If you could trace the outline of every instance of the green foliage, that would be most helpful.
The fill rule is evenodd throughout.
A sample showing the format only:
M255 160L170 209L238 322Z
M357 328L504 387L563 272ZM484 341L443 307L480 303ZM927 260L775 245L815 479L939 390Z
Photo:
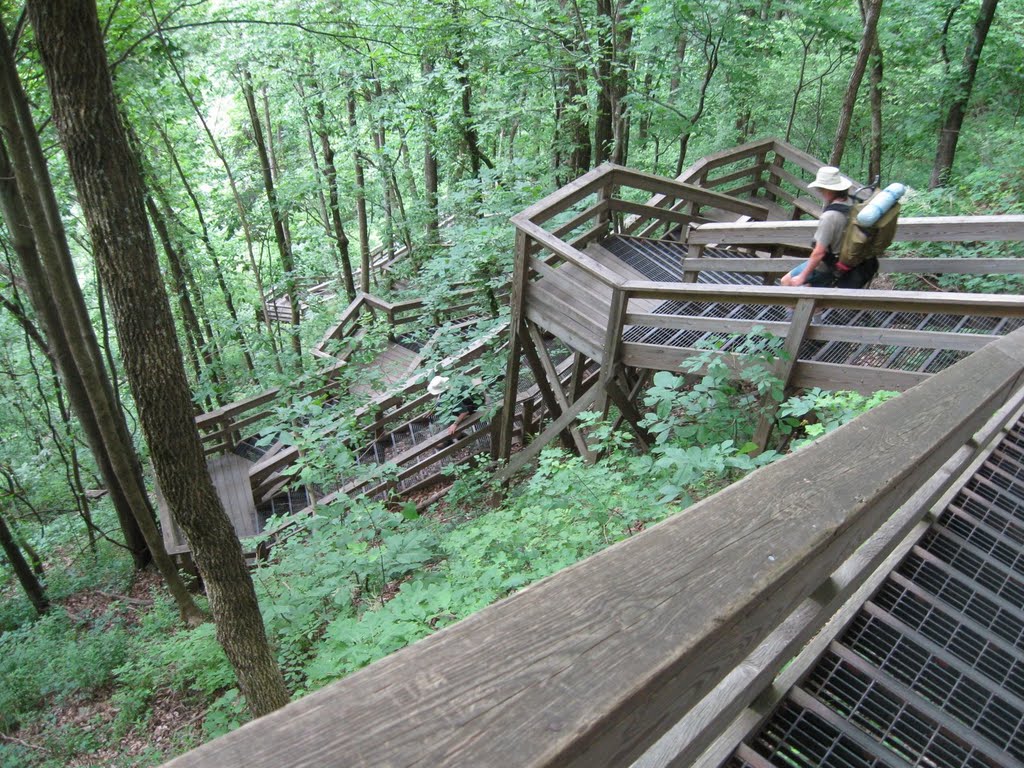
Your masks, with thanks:
M31 625L0 634L0 678L6 682L0 689L0 729L9 731L48 702L61 702L77 697L86 697L112 680L116 669L125 660L128 650L128 636L121 622L110 616L103 616L94 622L76 624L62 611L56 610Z
M892 391L878 391L869 396L850 391L829 392L816 387L789 399L781 405L778 414L778 423L781 433L796 437L792 444L793 449L800 448L821 436L848 422L879 404L899 395Z

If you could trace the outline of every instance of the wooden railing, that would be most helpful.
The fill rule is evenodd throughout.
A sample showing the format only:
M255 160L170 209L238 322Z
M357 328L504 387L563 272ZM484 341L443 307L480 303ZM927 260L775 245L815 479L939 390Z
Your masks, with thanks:
M346 359L351 352L338 343L358 337L368 321L383 320L389 325L391 338L401 334L400 327L423 321L424 310L428 310L435 325L462 321L480 307L482 297L487 305L486 310L493 313L497 311L498 302L507 296L508 288L493 289L462 284L454 286L448 296L449 302L442 307L429 307L428 302L418 299L391 302L370 294L359 293L356 298L345 310L337 323L327 330L322 338L312 349L312 353L319 357L333 359ZM328 351L333 346L335 351Z
M720 736L741 740L747 731L730 725L757 718L746 709L793 657L902 544L919 521L955 488L956 477L1019 409L1024 370L1024 331L1017 331L826 436L663 522L315 693L170 762L174 768L344 765L591 768L626 766L655 749L659 765L706 765L699 756ZM728 743L718 742L717 755L728 755Z
M683 177L712 185L727 186L741 178L736 166L749 169L750 179L725 195L676 180L672 181L608 165L597 168L513 217L517 232L516 261L512 288L513 328L524 315L532 287L576 269L582 275L572 286L591 286L595 305L610 305L604 317L587 308L588 299L567 296L556 311L535 304L532 316L554 318L545 327L599 363L608 382L619 365L674 371L682 360L697 353L692 349L624 342L623 329L634 327L698 330L724 334L749 332L756 324L744 321L655 314L637 305L638 300L775 304L792 309L791 321L758 324L784 338L788 359L776 372L786 384L874 391L879 388L906 389L927 376L922 373L796 361L803 340L890 344L902 339L928 353L941 349L971 351L994 338L980 334L921 331L886 332L883 340L876 329L811 325L816 310L833 307L997 317L1022 317L1024 297L951 296L934 293L844 291L835 289L696 286L690 284L629 281L583 251L593 242L613 233L674 233L698 248L710 243L751 245L775 254L783 252L787 240L808 243L816 222L748 220L765 218L768 211L758 199L748 203L731 195L764 191L775 214L780 204L795 205L793 216L813 210L789 190L808 191L806 185L786 165L809 174L821 163L777 141L764 141L705 159ZM896 232L900 240L934 241L1024 240L1024 216L984 216L911 219ZM795 265L794 259L687 259L683 267L693 280L699 268L776 274ZM600 394L574 404L498 474L503 480L530 461L545 441L568 426L580 411L591 406ZM955 260L935 259L926 271L1024 273L1024 259ZM726 212L745 221L726 223L691 221L696 229L673 232L683 218ZM927 269L920 260L905 260L904 271ZM510 436L503 434L501 457L509 458ZM647 192L655 195L642 204L625 201Z

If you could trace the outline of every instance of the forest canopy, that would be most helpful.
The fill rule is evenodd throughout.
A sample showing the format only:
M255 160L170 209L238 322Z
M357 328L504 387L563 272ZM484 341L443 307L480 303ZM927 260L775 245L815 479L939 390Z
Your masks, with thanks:
M60 68L61 37L47 30L46 2L31 0L26 8L4 5L0 97L0 202L5 222L0 238L0 537L4 542L0 651L11 650L8 693L0 695L0 732L19 735L0 747L0 764L34 753L20 741L41 739L40 765L101 748L71 717L48 731L45 711L114 696L103 734L115 740L153 726L153 698L195 711L207 737L232 728L249 715L206 610L218 614L217 599L194 596L156 543L154 477L170 499L179 489L155 435L182 437L180 454L203 458L191 418L272 388L296 394L319 363L309 352L359 291L425 300L424 321L439 317L455 285L473 290L484 322L439 334L426 360L432 364L499 327L509 311L499 300L513 266L512 215L605 161L673 178L704 155L763 137L778 137L860 181L899 181L910 187L905 209L916 214L1020 213L1024 170L1024 4L1013 0L670 0L660 4L626 0L413 0L348 3L114 0L94 6L104 61L92 62L113 85L106 102ZM681 381L664 372L648 395L655 412L647 425L666 441L649 461L597 425L609 457L600 473L556 452L543 455L535 479L493 517L481 518L483 473L463 468L454 479L450 520L422 522L415 510L342 499L330 521L279 548L279 559L242 585L283 676L263 711L311 690L652 522L774 457L753 458L745 447L757 399L718 370L704 400L678 390ZM815 392L787 405L792 431L812 409L829 429L883 399ZM307 450L324 398L300 396L278 411L277 439ZM347 425L332 424L338 444L307 451L300 477L312 486L356 462L343 444ZM697 431L672 420L684 408L718 413L685 473L672 443ZM367 376L357 365L387 342L388 330L374 326L340 379L347 385ZM504 353L492 353L454 384L501 380ZM155 745L168 753L132 753L144 764L180 750L193 735ZM170 403L189 429L158 427L159 407ZM171 594L135 575L154 559ZM130 220L141 222L139 245L112 242ZM167 366L156 366L149 342L162 333ZM115 195L125 189L138 205L134 220ZM971 289L1006 291L1012 281L978 282ZM474 569L485 556L499 559L484 577ZM97 159L123 148L118 169ZM130 360L154 362L151 382ZM41 660L74 655L76 664L51 665ZM329 296L306 289L333 280ZM430 622L406 620L428 606ZM592 488L611 501L592 507ZM623 519L609 525L609 504Z

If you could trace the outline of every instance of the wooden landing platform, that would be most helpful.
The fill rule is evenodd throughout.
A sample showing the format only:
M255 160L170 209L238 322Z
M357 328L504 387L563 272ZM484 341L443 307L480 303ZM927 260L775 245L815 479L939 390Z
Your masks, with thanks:
M234 454L226 454L213 457L208 462L208 467L217 492L239 538L243 539L258 534L260 530L249 477L252 462ZM190 551L182 531L171 520L167 503L157 485L158 510L165 546L169 554L175 555Z
M596 281L582 269L567 263L545 274L545 279L527 286L526 317L544 328L558 328L556 335L598 363L602 360L604 343L611 306L612 289ZM644 274L601 245L594 243L585 248L585 253L625 281L648 279ZM632 305L637 311L653 312L661 302L653 300L639 300Z
M396 342L389 341L385 349L374 362L372 372L368 369L366 379L353 384L350 388L351 393L372 398L384 394L405 381L418 366L421 359L421 355Z
M1019 297L991 295L962 298L956 294L919 294L895 291L853 291L794 289L765 286L763 274L746 271L700 271L696 284L683 282L686 247L674 241L614 236L587 247L584 253L622 281L614 286L598 280L582 267L566 261L555 268L535 260L532 265L540 277L526 286L525 317L599 364L604 361L614 290L627 294L624 322L620 334L618 356L623 364L642 369L676 371L684 360L710 347L729 354L755 327L787 340L793 333L793 307L806 297L815 301L813 322L796 330L790 353L795 357L792 386L852 389L863 392L906 389L1024 323ZM713 262L751 261L725 249L716 249Z

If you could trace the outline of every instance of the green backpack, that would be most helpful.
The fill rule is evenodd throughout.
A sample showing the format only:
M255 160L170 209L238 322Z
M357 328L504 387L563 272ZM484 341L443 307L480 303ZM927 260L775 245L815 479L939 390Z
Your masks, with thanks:
M847 271L872 258L879 258L894 239L897 227L900 206L898 202L882 215L874 225L866 226L857 223L857 216L868 203L864 201L855 203L849 207L847 222L842 238L837 260Z

